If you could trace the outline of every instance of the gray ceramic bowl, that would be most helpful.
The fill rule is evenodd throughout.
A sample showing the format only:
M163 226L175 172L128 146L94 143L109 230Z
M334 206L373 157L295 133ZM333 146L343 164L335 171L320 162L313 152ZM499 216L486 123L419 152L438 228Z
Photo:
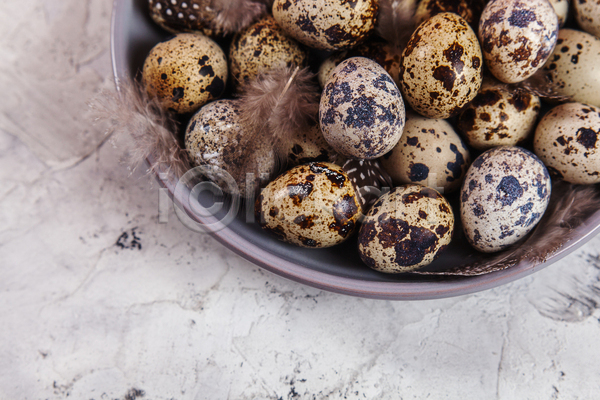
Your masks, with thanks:
M216 239L241 256L265 269L292 280L311 286L334 292L370 298L400 300L417 300L450 297L489 289L523 277L539 270L565 256L593 237L600 229L600 211L587 218L575 231L572 239L544 263L535 265L525 260L511 268L475 277L426 276L413 274L387 275L375 272L363 265L358 256L356 240L350 240L340 246L328 249L308 250L281 243L263 231L255 224L246 222L246 211L243 205L232 222L212 233ZM167 38L169 34L156 27L148 16L147 8L148 0L115 0L112 19L111 42L113 69L116 78L133 77L141 67L145 56L155 44ZM190 211L198 208L198 201L203 204L212 200L201 196L197 202L186 188L176 190L177 180L161 178L159 173L159 181L196 223L215 226L224 218L223 212L214 216L203 216ZM431 265L427 267L427 271L438 271L476 261L487 257L472 250L466 243L459 232L449 249Z

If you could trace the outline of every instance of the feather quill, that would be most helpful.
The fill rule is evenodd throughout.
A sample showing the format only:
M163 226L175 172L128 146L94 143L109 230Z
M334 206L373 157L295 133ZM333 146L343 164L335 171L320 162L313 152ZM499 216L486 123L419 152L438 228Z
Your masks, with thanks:
M190 167L188 155L181 147L173 132L177 132L177 123L161 105L158 99L149 97L141 84L135 81L121 80L119 84L119 93L103 93L95 103L90 105L94 109L98 119L108 121L110 127L106 134L113 134L117 136L130 136L134 143L128 151L131 165L134 170L146 160L150 163L148 172L159 172L173 174L177 177L182 176Z
M245 28L267 13L267 9L273 2L269 0L206 0L210 3L210 7L216 12L216 16L210 23L217 31L222 32L226 35L237 32Z
M446 271L415 271L415 273L423 275L443 275L476 276L506 269L525 261L535 266L543 263L569 241L573 239L573 231L581 224L585 217L600 209L600 194L595 186L574 185L563 182L558 182L553 187L553 192L551 201L547 210L539 224L525 240L514 245L509 249L478 262L465 265Z
M307 68L303 69L297 67L276 69L260 75L255 79L243 86L239 97L242 123L248 131L241 146L244 150L245 155L244 159L249 160L258 147L266 144L272 148L280 165L284 165L287 161L289 145L294 137L314 125L318 119L319 101L319 89L314 76Z
M415 17L415 13L417 5L417 0L380 0L379 5L379 11L376 29L377 34L391 44L401 49L405 47L416 27Z

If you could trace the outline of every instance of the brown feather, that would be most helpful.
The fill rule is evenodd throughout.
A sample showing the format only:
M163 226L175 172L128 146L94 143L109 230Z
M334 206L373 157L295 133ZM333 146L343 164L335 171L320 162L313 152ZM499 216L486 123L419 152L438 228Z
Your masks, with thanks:
M524 91L535 95L546 100L553 102L566 102L570 100L570 97L559 94L548 79L547 75L543 69L539 69L533 76L522 82L510 85L506 85L509 91Z
M247 27L267 13L267 9L270 5L271 1L267 0L211 0L210 5L216 12L216 16L211 24L216 30L228 34L235 33Z
M445 271L416 271L416 273L426 275L451 275L474 276L502 270L516 265L525 261L535 266L545 262L563 246L573 238L573 231L592 213L600 209L600 194L595 186L574 185L563 182L554 183L551 201L541 221L527 238L504 251L489 257L484 260Z
M307 68L301 69L297 68L288 68L276 69L260 75L252 81L242 86L240 98L241 119L248 132L241 146L248 155L256 152L256 146L267 144L273 148L277 161L284 165L287 161L289 144L298 133L309 129L318 120L319 98L319 88L315 81L314 76Z
M177 132L177 124L168 112L161 107L159 100L149 98L142 85L135 81L121 80L119 84L119 93L105 93L91 106L96 112L98 118L109 122L110 127L107 133L119 136L130 136L133 142L129 152L130 163L134 169L147 160L150 164L149 172L167 172L179 177L189 170L190 166L187 153L181 147L173 132Z
M380 0L379 5L379 11L376 29L377 34L391 44L399 48L404 48L413 32L416 27L415 18L415 13L417 5L417 0Z

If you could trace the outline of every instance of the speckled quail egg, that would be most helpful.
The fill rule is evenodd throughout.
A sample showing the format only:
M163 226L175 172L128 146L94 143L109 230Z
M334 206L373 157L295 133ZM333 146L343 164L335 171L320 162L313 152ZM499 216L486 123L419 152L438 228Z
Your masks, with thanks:
M420 24L433 16L445 12L450 12L458 14L463 18L473 27L477 27L481 14L488 0L421 0L417 8L415 15L416 24Z
M268 71L279 67L304 66L308 58L308 54L295 40L288 36L284 32L276 23L272 16L267 16L237 34L232 41L229 52L230 72L234 80L239 83L247 82L255 78L259 73Z
M221 33L213 27L211 23L217 16L216 10L210 7L206 7L204 2L200 0L148 0L149 9L150 15L155 22L164 29L172 33L184 32L199 31L208 36L214 36Z
M554 49L558 34L558 18L551 4L546 0L491 0L487 5L482 14L479 26L479 37L485 61L489 69L496 78L505 83L515 83L523 81L531 76L542 67Z
M261 193L256 202L256 214L262 228L275 234L280 240L307 248L319 248L330 247L345 241L353 233L362 214L353 186L344 170L335 164L317 162L295 167L272 181Z
M178 113L187 113L195 111L208 102L221 96L225 88L227 77L227 62L224 54L220 47L211 39L201 34L190 34L186 33L177 35L170 40L157 44L150 52L146 58L143 68L142 81L149 95L158 97L162 101L165 108Z
M592 0L587 1L585 0L573 0L573 6L575 18L578 24L581 28L583 30L600 38L600 5L598 1Z
M469 152L466 146L447 121L439 119L429 119L413 113L408 113L403 135L392 151L380 159L382 165L392 178L395 184L415 183L433 188L444 194L458 189L471 161Z
M499 146L514 146L526 140L534 131L541 104L539 97L525 91L510 91L504 86L490 81L486 81L476 98L459 114L457 121L457 127L469 145L478 150L485 150Z
M554 108L543 117L536 130L534 140L534 151L547 167L551 174L572 183L579 184L594 184L600 182L600 108L579 103L567 103Z
M400 76L400 88L405 99L414 110L427 117L445 119L458 113L460 109L475 97L482 83L482 56L480 47L475 33L464 19L453 13L440 13L421 24L413 34L403 54Z
M288 163L288 167L290 167L315 161L323 161L337 163L341 158L326 141L317 122L306 130L295 135L291 139L289 144Z
M557 15L559 23L559 27L563 27L567 19L569 10L570 0L548 0L553 7Z
M404 101L397 87L387 72L373 60L360 57L355 57L346 60L336 67L326 85L321 98L319 111L321 128L326 141L340 154L353 159L375 159L389 152L396 144L402 135L405 119Z
M546 167L534 154L520 147L510 147L502 146L486 151L473 162L466 175L461 192L461 216L464 232L470 244L479 251L489 253L499 251L515 243L527 235L541 219L549 203L551 191L551 181Z
M337 65L348 58L355 57L365 57L373 60L384 68L399 87L400 82L399 79L401 52L399 48L388 43L377 40L369 40L350 50L342 51L334 53L322 62L319 69L318 78L321 87L324 87L331 74Z
M254 194L251 189L247 194L246 185L247 176L244 167L252 168L256 173L253 184L258 185L266 183L275 170L275 157L272 149L265 145L252 154L255 158L245 167L240 161L243 156L242 149L239 145L245 132L240 117L240 110L236 100L218 100L204 106L191 118L185 132L185 147L194 165L198 166L202 165L211 166L227 171L236 182L238 188L230 188L226 181L215 174L207 174L224 192L233 193L238 190L241 195L246 197Z
M288 34L300 42L312 48L327 50L338 50L345 49L355 46L369 35L375 26L375 20L378 10L378 0L372 0L275 0L272 9L275 20Z
M600 106L600 39L590 34L570 29L560 29L557 44L548 62L544 65L544 73L552 88L557 94L569 97L574 101Z
M382 196L373 206L364 220L359 233L359 251L361 259L370 267L378 271L388 273L397 273L408 272L427 265L433 261L448 246L451 241L454 229L454 215L451 207L445 198L435 190L418 185L407 185L392 189L389 193Z

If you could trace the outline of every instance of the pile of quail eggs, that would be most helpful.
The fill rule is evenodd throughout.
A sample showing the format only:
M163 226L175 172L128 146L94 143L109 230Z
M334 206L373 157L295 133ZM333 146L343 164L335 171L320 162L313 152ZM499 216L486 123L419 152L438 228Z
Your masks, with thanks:
M360 257L367 266L381 272L400 273L423 267L435 260L459 233L478 251L486 253L501 251L525 238L542 218L550 201L552 179L578 184L600 183L600 2L556 0L421 0L415 10L416 27L406 45L387 43L377 35L380 0L289 0L259 1L271 8L263 17L230 37L211 27L214 11L202 0L149 0L150 14L157 23L176 36L153 47L143 66L142 82L149 94L160 98L167 109L185 120L184 143L194 165L216 165L232 173L240 166L238 146L245 132L236 99L236 92L259 75L281 67L310 67L322 88L318 123L291 144L288 171L277 171L272 149L267 147L256 156L267 179L255 203L257 222L277 239L306 248L329 248L355 236ZM392 178L390 190L380 190L370 206L359 198L374 170ZM554 96L539 97L543 91L531 89L534 80Z

